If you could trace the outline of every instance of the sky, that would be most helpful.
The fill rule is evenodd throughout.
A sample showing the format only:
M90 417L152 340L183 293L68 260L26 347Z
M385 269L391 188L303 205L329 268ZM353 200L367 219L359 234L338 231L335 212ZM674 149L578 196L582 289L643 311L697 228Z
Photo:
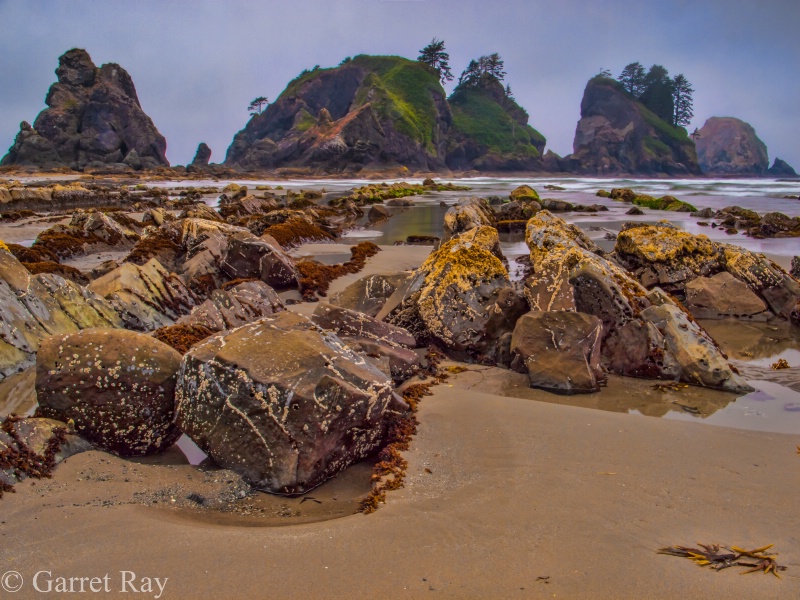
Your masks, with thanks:
M796 66L800 60L800 2L794 0L451 0L117 0L0 0L0 156L10 147L23 119L32 123L41 110L60 55L74 46L86 49L96 64L116 62L132 75L142 107L168 141L167 156L173 165L190 163L200 141L212 147L212 162L222 162L234 135L248 120L247 105L257 96L277 97L289 81L306 68L335 66L345 57L360 54L389 54L414 58L433 37L444 40L453 72L458 75L471 59L497 51L503 58L515 99L530 113L530 124L547 136L547 148L563 156L570 153L585 83L603 68L617 76L627 63L663 64L672 76L682 72L694 86L694 115L689 132L713 116L733 116L749 122L768 147L770 160L780 156L800 171L800 85Z

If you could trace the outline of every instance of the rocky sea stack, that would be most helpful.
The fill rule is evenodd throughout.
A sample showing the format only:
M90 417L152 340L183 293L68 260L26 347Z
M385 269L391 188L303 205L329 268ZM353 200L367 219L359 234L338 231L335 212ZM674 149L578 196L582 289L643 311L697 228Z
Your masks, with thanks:
M342 62L338 67L305 71L290 83L276 101L259 114L254 115L243 130L237 133L227 153L225 166L249 171L281 168L300 169L314 173L354 173L363 171L401 169L439 171L449 168L456 170L518 170L539 168L546 138L527 125L528 114L508 96L499 81L489 81L484 85L459 88L448 101L436 70L421 62L394 56L374 56L360 55Z
M170 166L165 154L166 141L142 109L131 76L120 65L109 63L97 68L84 49L73 49L60 56L57 71L58 81L51 86L45 101L48 107L39 114L33 125L23 122L13 145L0 163L4 166L23 166L47 169L68 168L81 171L122 172Z
M586 86L581 104L581 118L577 125L572 154L563 160L565 169L576 173L608 175L622 174L641 175L666 174L679 176L700 174L695 148L685 129L669 124L627 93L621 84L613 79L597 76L590 80Z
M753 127L745 122L733 117L710 117L698 132L696 143L698 160L703 173L715 175L758 176L766 175L769 165L767 147L757 135Z

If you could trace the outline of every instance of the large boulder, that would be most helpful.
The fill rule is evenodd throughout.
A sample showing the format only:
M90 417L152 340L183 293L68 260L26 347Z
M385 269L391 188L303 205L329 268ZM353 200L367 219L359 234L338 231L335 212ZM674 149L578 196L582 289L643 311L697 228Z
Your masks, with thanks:
M177 396L177 422L180 428L219 465L239 473L255 487L269 492L295 494L306 492L377 449L383 440L385 419L395 400L390 380L376 368L348 348L334 334L324 332L300 315L283 312L226 333L217 335L195 346L184 358L181 368Z
M96 67L85 50L73 48L59 58L58 81L52 85L45 100L48 107L39 114L32 127L23 122L13 145L6 156L0 161L1 165L30 165L48 168L64 167L114 172L127 172L138 168L151 169L169 165L165 155L166 141L142 109L132 79L120 65L111 63Z
M209 164L212 152L209 146L206 143L202 142L198 146L195 156L190 164L194 167L207 167Z
M604 376L599 362L602 323L598 318L582 313L563 311L540 312L532 311L519 318L513 332L511 342L511 352L518 356L522 367L529 376L531 387L538 388L565 395L598 391Z
M252 278L260 279L272 287L281 289L296 286L298 281L298 273L293 260L285 252L274 238L267 233L259 238L247 233L233 235L228 241L228 245L225 257L221 264L221 270L232 279L239 279Z
M745 122L733 117L710 117L698 132L696 143L698 160L703 173L718 175L765 175L769 166L767 147L758 137L752 126Z
M172 324L183 315L188 314L199 302L194 293L187 288L178 276L170 273L154 258L143 265L126 263L90 283L88 289L109 301L125 322L126 327L140 331L150 331Z
M774 160L773 164L768 170L769 175L774 177L789 178L796 178L798 175L794 168L785 161L776 157Z
M511 286L508 273L499 257L499 240L497 230L483 225L467 231L442 244L415 273L412 279L403 291L405 299L385 320L410 331L421 344L431 339L453 352L477 357L483 355L493 356L497 340L505 332L493 327L497 320L490 309L496 305L498 294Z
M174 443L181 434L174 423L174 394L181 357L175 350L150 336L120 329L90 329L74 333L50 337L41 344L36 361L36 385L39 415L73 424L75 431L82 437L103 449L123 457L152 454L162 451Z
M0 250L0 379L33 365L40 342L51 335L71 332L90 327L116 327L122 325L122 320L110 304L99 296L72 282L52 274L33 275L15 257L5 250Z

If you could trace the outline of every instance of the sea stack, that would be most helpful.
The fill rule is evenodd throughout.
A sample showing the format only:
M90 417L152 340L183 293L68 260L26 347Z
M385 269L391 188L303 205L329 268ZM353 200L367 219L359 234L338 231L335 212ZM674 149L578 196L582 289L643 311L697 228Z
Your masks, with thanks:
M143 111L130 75L120 65L109 63L97 68L84 49L73 49L60 56L57 71L58 81L51 86L45 101L48 107L39 114L33 125L23 121L13 145L0 163L4 166L16 165L48 169L65 168L82 171L113 172L135 171L170 166L166 156L166 140L159 132L148 115Z
M759 139L751 125L739 119L731 117L710 117L698 132L696 142L698 160L703 173L712 175L731 176L759 176L766 175L769 166L767 148L763 141Z

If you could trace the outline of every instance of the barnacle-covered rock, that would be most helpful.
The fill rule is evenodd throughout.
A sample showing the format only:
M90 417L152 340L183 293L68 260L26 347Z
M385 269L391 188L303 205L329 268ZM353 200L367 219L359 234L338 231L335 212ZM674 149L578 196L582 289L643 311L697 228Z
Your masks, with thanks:
M106 450L120 456L133 456L157 453L172 445L181 433L174 424L174 395L181 355L165 344L148 335L120 329L88 329L75 333L50 337L41 344L36 361L36 387L39 404L38 415L74 424L74 429L80 436Z
M386 413L403 405L393 393L389 378L343 343L336 335L324 332L304 317L290 312L281 312L251 324L214 336L192 348L184 358L180 372L176 405L178 426L219 465L237 472L257 488L272 492L293 494L306 492L374 451L383 442Z

